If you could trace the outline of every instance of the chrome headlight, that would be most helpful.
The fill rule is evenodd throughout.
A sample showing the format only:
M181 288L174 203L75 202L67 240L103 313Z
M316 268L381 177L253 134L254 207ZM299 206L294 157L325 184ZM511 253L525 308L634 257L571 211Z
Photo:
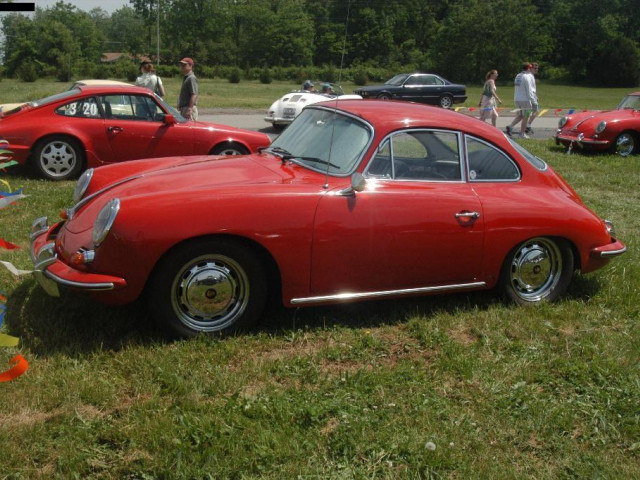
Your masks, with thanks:
M563 128L566 124L568 122L568 118L565 116L560 119L558 123L558 128Z
M98 215L94 224L92 235L92 239L95 247L98 247L105 239L113 225L120 208L120 201L117 197L107 202Z
M605 219L604 222L607 232L613 237L615 237L616 236L615 231L615 229L612 222L609 220Z
M595 131L595 133L598 134L602 132L606 129L607 124L606 121L602 121L596 126Z
M85 171L79 178L75 186L73 198L74 204L78 203L83 196L90 184L94 171L93 167Z

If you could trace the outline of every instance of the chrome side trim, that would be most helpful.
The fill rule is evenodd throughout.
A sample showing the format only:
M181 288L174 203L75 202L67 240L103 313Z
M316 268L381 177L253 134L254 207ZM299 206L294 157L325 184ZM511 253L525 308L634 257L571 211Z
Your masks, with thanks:
M463 289L478 288L485 287L487 282L471 282L473 283L447 285L394 290L385 291L363 292L358 293L352 292L347 292L338 294L312 297L297 298L291 299L291 304L295 305L315 303L323 303L364 299L381 298L392 296L398 296L438 292L454 291Z

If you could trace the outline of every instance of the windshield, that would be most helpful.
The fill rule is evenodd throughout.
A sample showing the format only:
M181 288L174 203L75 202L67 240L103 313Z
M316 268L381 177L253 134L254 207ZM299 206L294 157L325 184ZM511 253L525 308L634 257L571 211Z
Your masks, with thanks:
M386 82L385 81L385 85L401 86L409 75L407 74L400 74L395 76Z
M532 154L522 146L510 137L506 137L511 144L529 163L539 170L543 171L547 169L547 164L543 160L536 156Z
M368 125L341 112L320 108L310 108L306 107L302 112L292 123L271 145L270 150L275 153L282 155L283 159L290 160L314 170L340 176L348 175L354 170L371 140L373 132Z
M622 101L616 109L629 109L640 110L640 95L627 95Z
M178 123L182 123L187 122L187 119L181 115L181 113L175 108L170 105L161 97L154 93L155 99L167 110L169 114L173 115Z
M61 100L71 96L77 95L81 91L76 88L71 90L70 90L50 96L37 100L29 102L30 107L36 107L41 106Z

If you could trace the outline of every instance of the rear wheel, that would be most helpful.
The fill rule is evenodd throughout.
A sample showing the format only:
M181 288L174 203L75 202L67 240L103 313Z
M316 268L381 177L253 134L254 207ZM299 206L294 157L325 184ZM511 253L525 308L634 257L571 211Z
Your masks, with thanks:
M210 155L245 155L250 152L243 146L232 142L218 145L211 150Z
M173 251L159 263L150 281L147 293L148 302L153 316L181 337L193 337L200 333L225 335L252 327L263 313L267 297L267 282L264 268L255 252L239 243L226 239L204 239L187 243Z
M64 136L51 136L39 142L34 150L32 160L34 166L40 176L50 180L67 180L78 175L83 166L84 160L84 149L75 139Z
M623 157L629 156L637 151L638 147L638 135L634 132L627 131L620 134L616 139L614 145L614 152L619 155Z
M525 241L513 249L507 257L503 265L500 282L503 290L508 298L521 305L535 304L544 301L555 301L566 292L573 274L574 260L572 249L565 240L542 237L538 237Z
M448 95L445 95L439 98L439 105L443 108L449 108L453 105L453 101L452 97Z

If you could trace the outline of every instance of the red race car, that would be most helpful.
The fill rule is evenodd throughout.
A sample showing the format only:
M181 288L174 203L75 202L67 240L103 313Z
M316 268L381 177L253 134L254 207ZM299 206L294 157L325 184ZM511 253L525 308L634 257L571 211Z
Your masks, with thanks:
M84 168L142 158L187 155L221 154L232 155L253 153L270 143L269 137L262 133L202 122L186 121L179 112L149 90L140 87L99 85L101 86L82 86L2 112L0 119L0 137L9 141L8 148L19 163L32 165L41 177L53 180L64 180L77 176Z
M596 112L582 112L568 115L560 119L555 139L557 144L562 144L571 150L575 148L613 152L625 157L638 152L640 148L640 91L626 96L615 110Z
M145 294L155 317L184 337L204 333L226 333L252 326L260 317L269 296L280 295L285 306L292 307L500 287L510 299L522 305L555 300L566 291L575 269L590 273L626 250L608 221L602 220L584 205L572 188L542 160L491 126L456 112L406 102L335 100L306 107L285 132L260 153L241 157L182 157L143 160L87 170L77 181L74 205L65 212L63 220L50 226L44 217L33 222L31 247L35 276L47 292L57 297L62 287L85 291L105 302L126 304Z

